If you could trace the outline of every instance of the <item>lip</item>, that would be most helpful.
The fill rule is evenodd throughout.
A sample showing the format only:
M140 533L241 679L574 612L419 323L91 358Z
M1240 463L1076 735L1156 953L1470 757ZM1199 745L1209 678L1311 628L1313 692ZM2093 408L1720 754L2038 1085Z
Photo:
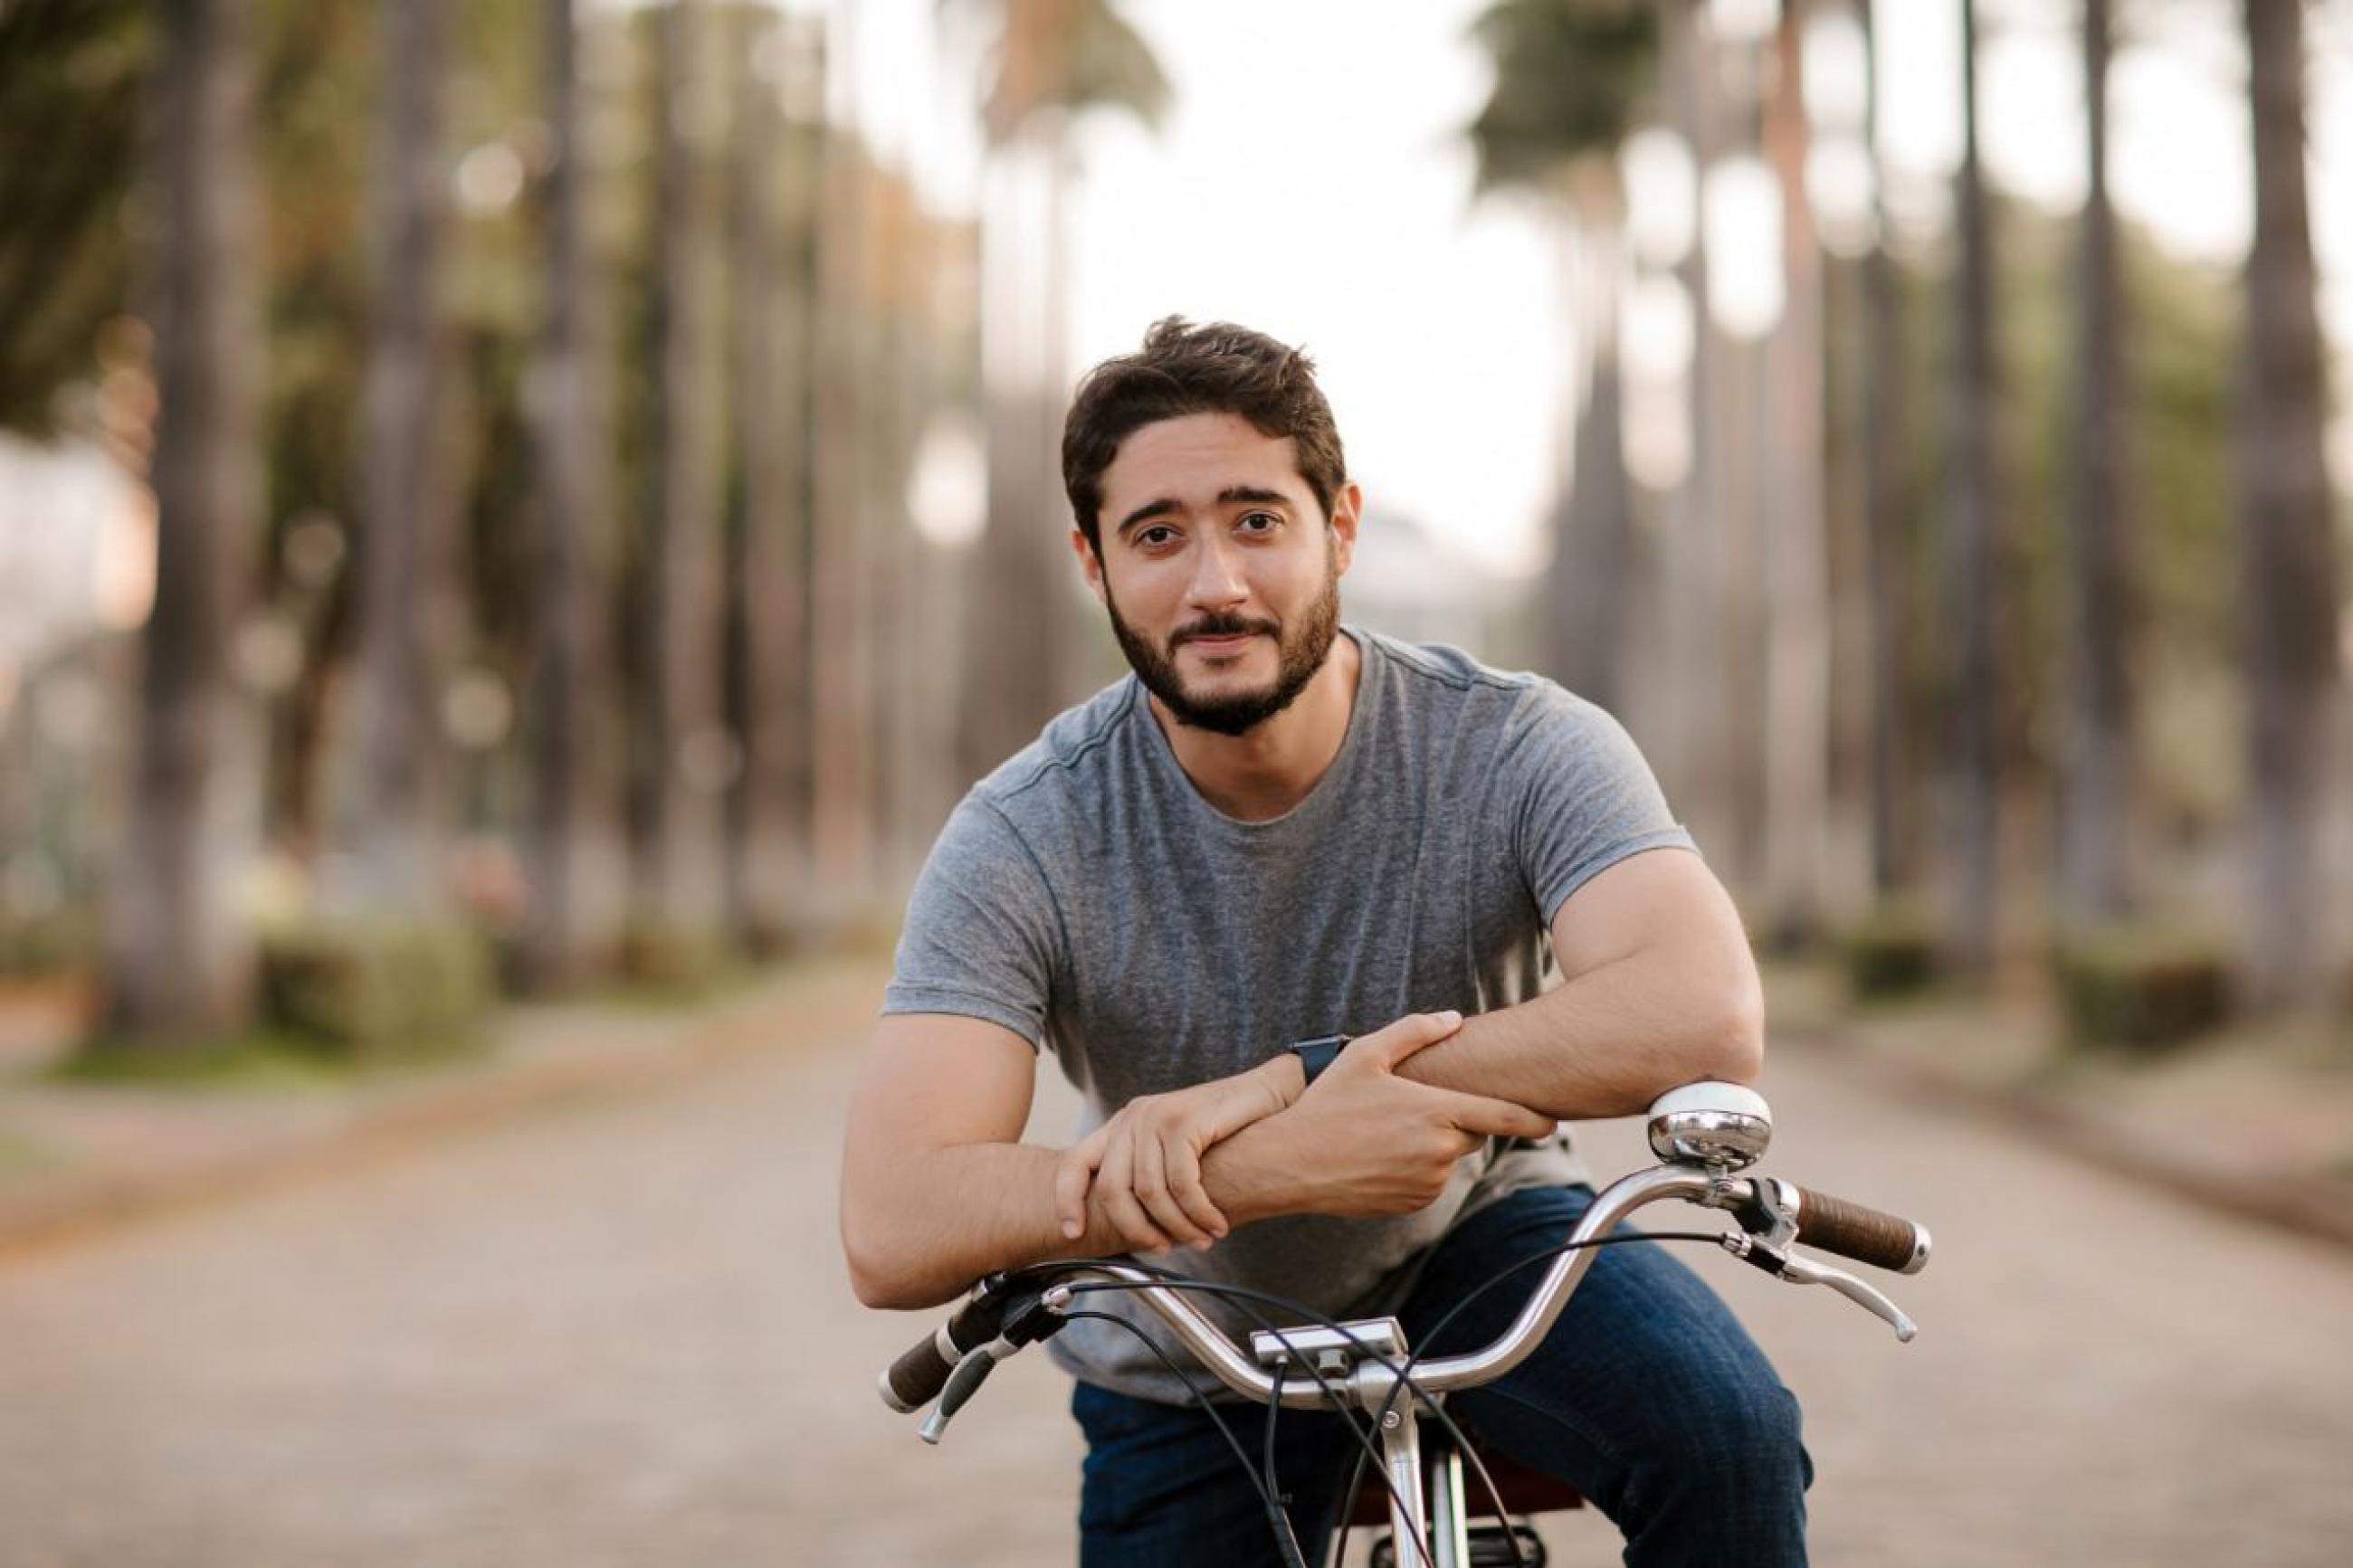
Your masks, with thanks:
M1226 656L1240 652L1261 635L1258 633L1242 633L1228 635L1190 637L1185 640L1184 647L1196 649L1210 657Z

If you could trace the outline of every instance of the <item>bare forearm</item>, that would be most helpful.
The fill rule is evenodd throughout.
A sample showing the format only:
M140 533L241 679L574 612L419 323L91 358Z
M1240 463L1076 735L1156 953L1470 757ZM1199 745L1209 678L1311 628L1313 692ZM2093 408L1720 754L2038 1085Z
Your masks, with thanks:
M1086 1206L1085 1233L1074 1239L1061 1233L1053 1186L1061 1151L1010 1142L955 1146L907 1157L886 1191L861 1194L862 1202L845 1206L844 1237L855 1289L866 1305L905 1310L931 1306L951 1299L985 1273L1051 1258L1123 1254L1131 1247L1092 1196ZM1284 1190L1282 1132L1261 1132L1262 1122L1211 1148L1202 1162L1202 1181L1212 1199L1236 1226L1296 1209Z
M1588 972L1530 1002L1469 1018L1454 1037L1411 1057L1398 1070L1415 1081L1507 1100L1561 1121L1637 1114L1663 1090L1707 1077L1749 1081L1762 1064L1762 1009L1752 970L1745 962L1697 967L1675 954L1638 953Z

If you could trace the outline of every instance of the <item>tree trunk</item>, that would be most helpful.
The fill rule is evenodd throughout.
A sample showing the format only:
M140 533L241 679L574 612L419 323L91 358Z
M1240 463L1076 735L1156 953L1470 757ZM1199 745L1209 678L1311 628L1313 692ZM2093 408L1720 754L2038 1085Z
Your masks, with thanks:
M1793 0L1784 7L1764 119L1765 152L1778 176L1782 198L1785 312L1768 348L1774 384L1771 434L1765 457L1768 527L1765 858L1769 935L1783 943L1808 941L1820 925L1829 804L1831 636L1824 484L1822 270L1805 182L1809 139L1802 100L1800 35L1805 7Z
M437 714L433 614L445 597L432 592L434 568L446 561L432 538L438 425L435 338L445 203L439 105L446 15L442 0L417 0L382 8L384 92L374 254L375 300L363 413L364 521L356 731L344 753L359 768L346 796L356 809L342 833L354 881L334 892L339 901L374 911L418 912L441 903L438 795L442 751Z
M862 899L871 869L872 794L871 679L865 640L861 459L868 420L861 405L860 368L871 310L869 172L851 128L837 119L827 137L818 225L818 301L813 334L816 373L812 458L814 499L810 603L812 705L811 891L823 897L828 915ZM849 80L850 42L838 26L832 37L831 74Z
M242 1028L248 1016L254 941L241 909L241 883L258 847L261 758L254 705L231 677L231 646L255 578L265 497L259 426L261 317L253 266L259 237L250 153L255 90L249 0L176 0L165 7L153 147L164 221L156 281L160 408L153 468L159 517L155 599L143 636L139 744L127 845L111 879L104 1032L159 1047L216 1037Z
M2070 923L2097 922L2126 915L2132 901L2130 854L2137 794L2130 668L2130 583L2124 504L2129 416L2122 360L2125 327L2114 218L2106 182L2106 88L2112 40L2109 0L2084 0L2082 18L2089 179L2078 256L2076 425L2068 552L2074 616L2065 645L2066 742L2059 811L2060 909Z
M1859 0L1869 65L1865 135L1873 163L1875 240L1862 262L1866 343L1863 380L1870 634L1870 857L1873 890L1885 900L1914 890L1919 878L1912 731L1907 721L1915 645L1912 591L1913 531L1906 495L1908 430L1903 307L1894 261L1888 251L1884 174L1878 162L1882 92L1874 34L1874 0Z
M543 69L554 156L545 186L546 315L527 392L533 442L537 569L529 710L533 812L526 834L533 897L524 939L525 961L533 984L547 988L576 984L609 959L619 932L610 872L617 858L617 828L603 695L608 689L604 575L599 567L610 463L605 405L589 319L595 292L586 232L587 184L581 122L577 0L542 0Z
M1551 615L1547 638L1552 672L1570 689L1621 717L1626 694L1624 668L1633 560L1632 500L1624 462L1623 402L1618 328L1621 302L1622 222L1603 199L1578 202L1576 282L1577 339L1588 356L1576 425L1572 473L1566 502L1557 518L1546 595Z
M721 801L736 763L722 713L723 599L719 429L713 395L717 372L718 220L712 185L712 143L719 123L702 0L670 0L659 19L662 71L659 279L655 313L659 349L654 535L648 556L652 624L646 645L653 661L649 808L638 896L640 910L678 932L713 934L724 918Z
M731 576L741 625L743 775L731 800L730 901L733 922L755 952L784 944L800 921L807 874L807 737L810 316L818 142L814 129L777 112L778 84L750 71L741 77L734 141L735 309L733 412L741 471L740 556ZM823 68L814 34L797 29L786 34L790 72L813 74Z
M2327 393L2315 303L2316 279L2306 202L2302 0L2245 0L2250 68L2256 223L2245 272L2243 356L2237 435L2244 653L2250 720L2251 988L2259 1003L2315 1005L2328 997L2333 977L2324 907L2323 834L2337 724L2338 571L2323 443Z
M1995 425L1999 394L1993 355L1993 300L1988 210L1978 151L1977 80L1978 11L1976 0L1963 0L1963 154L1955 193L1960 254L1955 310L1957 339L1945 566L1951 727L1946 756L1947 946L1962 971L1982 973L1991 963L1995 941L2000 763L1997 652L1994 639L1996 582Z
M1073 655L1066 604L1068 515L1057 458L1059 398L1050 387L1050 318L1064 307L1041 276L1058 268L1053 232L1061 172L1052 138L1031 133L995 151L987 174L982 250L984 314L981 348L987 467L986 529L976 545L979 592L971 606L962 771L969 777L982 776L1029 742L1060 707Z

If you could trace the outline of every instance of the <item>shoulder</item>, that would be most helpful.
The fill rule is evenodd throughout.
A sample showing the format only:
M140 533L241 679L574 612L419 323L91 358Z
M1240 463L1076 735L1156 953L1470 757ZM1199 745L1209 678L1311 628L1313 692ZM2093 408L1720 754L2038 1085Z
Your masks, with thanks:
M1116 751L1131 735L1141 705L1135 679L1130 675L1051 719L1036 739L974 785L967 799L997 814L1019 831L1047 825L1063 817L1073 803L1098 796L1103 776L1117 764Z
M1409 643L1382 634L1356 632L1357 636L1383 669L1383 678L1406 703L1466 708L1477 723L1494 726L1509 740L1521 739L1533 728L1613 729L1616 722L1604 710L1536 672L1492 667L1452 645Z

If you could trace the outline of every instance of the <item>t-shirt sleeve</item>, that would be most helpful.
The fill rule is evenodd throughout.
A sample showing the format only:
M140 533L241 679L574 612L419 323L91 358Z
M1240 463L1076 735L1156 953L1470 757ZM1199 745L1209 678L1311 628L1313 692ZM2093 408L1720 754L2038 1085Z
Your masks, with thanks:
M1621 725L1608 711L1546 681L1531 690L1519 705L1499 765L1504 803L1511 813L1512 840L1520 868L1546 927L1570 896L1590 878L1631 855L1661 847L1695 847L1689 833L1675 820L1646 761Z
M968 795L954 812L934 845L911 896L881 1011L886 1014L942 1013L981 1018L1009 1029L1040 1047L1061 929L1051 894L1035 858L1006 816L977 795Z

